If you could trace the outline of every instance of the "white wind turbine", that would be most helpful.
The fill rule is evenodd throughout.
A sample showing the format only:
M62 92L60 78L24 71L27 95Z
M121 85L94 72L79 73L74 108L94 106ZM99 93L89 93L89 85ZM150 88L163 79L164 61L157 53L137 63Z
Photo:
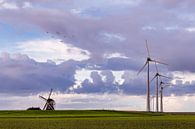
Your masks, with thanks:
M155 60L151 58L149 48L147 43L147 39L146 42L146 47L148 56L145 63L143 67L139 70L138 75L142 72L145 67L147 66L147 89L146 92L147 96L146 100L147 98L146 103L146 109L149 113L151 111L150 104L150 72L149 74L150 70L150 62L152 62L160 64L165 64L166 66L166 64L159 61Z
M162 80L161 77L164 78L171 79L171 78L160 74L156 63L155 64L156 70L156 74L155 75L151 81L152 82L155 78L156 80L156 112L160 111L159 110L159 94L158 96L159 90L159 79ZM162 82L162 81L161 80L161 82Z

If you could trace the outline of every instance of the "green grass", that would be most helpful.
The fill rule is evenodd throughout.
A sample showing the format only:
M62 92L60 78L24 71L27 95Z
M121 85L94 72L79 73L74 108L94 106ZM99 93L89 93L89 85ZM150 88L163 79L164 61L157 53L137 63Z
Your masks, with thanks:
M195 115L186 113L157 113L135 112L114 111L96 110L69 110L65 111L0 111L0 129L195 129Z

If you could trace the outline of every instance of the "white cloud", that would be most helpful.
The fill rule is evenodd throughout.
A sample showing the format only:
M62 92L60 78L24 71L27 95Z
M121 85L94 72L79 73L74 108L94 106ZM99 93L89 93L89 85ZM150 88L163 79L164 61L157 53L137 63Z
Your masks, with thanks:
M176 81L180 80L182 83L182 84L189 83L193 83L191 82L195 81L195 74L190 72L182 72L176 71L178 72L173 72L173 77L174 79L172 81L173 84L176 84Z
M14 9L18 9L18 6L14 3L8 2L4 2L3 0L1 1L0 2L0 9L9 9L13 10Z
M188 27L190 28L185 28L186 31L191 32L195 32L195 27Z
M157 30L157 28L153 26L148 26L150 25L142 27L142 30L147 31L153 31Z
M86 79L90 79L88 80L92 81L90 77L90 75L92 71L93 70L81 69L79 70L77 70L75 76L76 80L80 82L82 82Z
M164 28L166 29L164 30L171 31L175 31L180 29L182 29L177 26L168 26Z
M91 73L95 71L96 72L98 72L101 77L102 80L105 84L106 80L106 75L105 77L102 73L106 71L91 70L85 69L84 68L82 69L77 70L74 76L75 78L75 85L73 85L73 86L69 88L69 90L74 91L74 89L78 89L78 88L82 87L82 83L87 79L88 79L90 83L93 83L93 81L91 77ZM120 85L122 85L124 81L124 77L123 79L122 76L124 73L124 71L111 71L109 72L113 72L112 73L114 77L114 83Z
M109 3L118 4L125 4L136 5L142 1L140 0L113 0Z
M62 43L59 39L50 39L46 40L35 40L18 43L17 44L17 48L18 52L23 53L21 54L26 54L30 57L39 62L46 62L47 60L51 60L57 63L58 64L64 61L70 60L71 59L79 61L88 59L90 58L90 54L88 51L77 48L69 44Z
M114 58L122 58L127 59L128 57L121 53L119 53L115 52L117 53L105 54L104 53L104 58L109 58L107 59Z
M79 69L81 70L77 70L75 76L77 86L78 85L79 85L86 79L88 79L91 83L92 81L92 80L90 76L91 72L94 72L95 71L99 73L103 72L104 71L93 70L83 69ZM124 71L112 71L113 75L114 75L115 79L114 81L120 85L121 84L124 82L124 78L123 80L122 76L124 73ZM105 79L103 75L102 77L102 74L100 74L103 80Z
M80 9L71 9L70 12L74 14L81 14L82 12L82 10Z
M120 42L125 41L126 38L124 37L120 34L112 33L111 33L106 32L102 33L103 38L105 42L110 43L115 40L115 41L119 41Z
M29 2L24 2L23 4L23 8L28 8L32 7L31 3Z

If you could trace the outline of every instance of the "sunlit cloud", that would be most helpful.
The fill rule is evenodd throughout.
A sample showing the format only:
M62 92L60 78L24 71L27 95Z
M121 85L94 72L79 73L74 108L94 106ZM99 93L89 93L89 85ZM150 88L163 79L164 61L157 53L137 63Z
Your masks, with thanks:
M6 9L15 10L20 8L16 5L16 4L12 2L13 3L9 2L6 2L2 0L0 2L0 9Z
M58 39L48 39L46 40L36 40L17 43L17 46L18 52L29 55L29 57L30 57L39 62L48 62L46 61L51 60L54 62L58 64L68 60L75 60L79 61L86 60L90 58L90 54L88 51L80 49L75 47L70 44L66 44L62 42Z

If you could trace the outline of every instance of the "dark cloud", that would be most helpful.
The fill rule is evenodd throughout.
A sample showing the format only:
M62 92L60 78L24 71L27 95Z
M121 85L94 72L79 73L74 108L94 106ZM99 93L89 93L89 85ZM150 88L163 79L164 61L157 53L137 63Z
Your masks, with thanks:
M81 85L81 86L74 89L73 90L74 93L89 93L87 94L94 93L110 93L132 95L145 95L146 93L147 85L145 77L146 76L145 74L140 76L138 76L134 73L126 71L122 76L122 79L125 81L121 84L115 82L115 77L114 77L112 72L107 70L106 71L102 71L101 73L96 72L92 72L91 75L92 82L88 79L84 80ZM190 83L186 83L184 84L182 80L177 80L175 85L171 85L164 88L164 95L167 96L174 95L178 96L189 95L193 95L195 90L194 89L195 87L194 82ZM156 87L156 82L155 80L150 84L151 95L155 95ZM164 78L160 78L164 81L162 82L171 83L171 80ZM151 76L153 76L152 73ZM104 81L103 79L104 77Z
M0 67L1 71L0 75L1 87L1 93L20 94L22 95L27 94L31 94L38 93L42 91L45 91L51 88L53 88L57 90L64 91L69 87L73 85L74 85L75 80L74 79L75 68L76 68L71 61L69 61L63 64L59 65L52 64L48 63L38 63L24 55L16 54L18 55L10 55L6 53L1 56L0 61Z
M80 61L82 62L70 60L58 65L51 61L44 63L39 63L25 55L17 54L2 53L0 60L0 67L2 70L0 74L0 81L3 82L1 86L1 93L15 94L19 94L23 95L28 94L34 94L42 91L46 91L51 88L53 88L62 92L66 92L71 87L75 84L75 79L74 77L76 69L85 68L90 61L91 60L85 61ZM73 92L82 93L115 93L119 92L119 85L115 82L115 78L111 70L115 70L115 69L102 65L98 70L102 71L101 73L95 72L91 72L92 83L87 78L82 84L82 88L77 89ZM106 79L102 80L102 77Z
M136 95L145 95L146 91L146 85L145 80L143 76L139 77L138 77L134 74L131 72L126 72L122 75L122 79L124 79L124 81L121 85L117 82L115 82L115 77L114 77L112 72L107 70L106 71L102 71L101 73L96 72L92 72L91 75L92 82L88 79L87 79L83 81L80 87L74 89L73 91L76 93L114 93L118 94L123 93L121 94ZM151 86L151 91L154 92L154 85ZM105 80L101 80L104 78L105 76Z
M137 70L141 67L139 67L141 63L139 62L134 59L130 59L118 58L111 58L106 60L105 61L103 67L107 68L105 69L116 70L120 70L118 71L125 70Z
M111 58L105 58L98 61L98 62L92 58L88 60L80 62L78 65L80 65L82 67L86 67L87 69L96 70L109 70L116 71L131 70L138 71L141 67L143 64L144 63L139 61L139 60L127 58L115 57Z
M145 76L146 76L145 72L138 76L135 71L124 72L121 78L125 81L121 84L115 81L117 80L113 74L112 70L104 68L98 70L99 72L95 71L91 72L90 79L92 80L86 79L82 82L80 86L71 90L70 89L75 83L75 77L74 77L76 70L86 67L85 66L86 61L82 62L70 60L58 65L54 64L53 62L49 61L45 63L39 63L29 58L28 56L19 54L13 54L11 55L7 53L3 53L0 58L0 64L1 74L0 72L1 89L0 93L20 95L36 94L42 91L48 91L48 89L52 88L56 91L64 92L69 93L93 93L100 94L109 93L133 95L145 95L146 91L146 83ZM165 95L170 96L168 95L174 94L178 96L188 94L194 94L194 82L182 84L184 83L180 80L176 81L176 86L168 87L165 90ZM155 90L155 83L151 83L151 94L154 94Z
M183 81L179 80L177 80L175 85L169 86L168 85L165 89L164 87L165 93L163 93L167 96L170 96L168 95L173 94L177 96L188 95L194 95L195 87L195 83L194 81L190 82L187 82L183 83Z

